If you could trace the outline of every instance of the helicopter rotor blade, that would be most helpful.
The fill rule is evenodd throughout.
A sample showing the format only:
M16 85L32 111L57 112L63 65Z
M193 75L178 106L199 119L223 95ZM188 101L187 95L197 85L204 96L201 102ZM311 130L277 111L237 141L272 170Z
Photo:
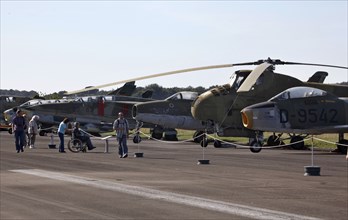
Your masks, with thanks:
M242 63L228 64L217 65L198 67L185 69L155 74L129 79L101 85L97 86L94 86L86 88L79 90L71 91L64 94L66 95L70 95L88 91L106 87L108 87L125 83L132 81L134 81L152 78L163 76L171 75L188 72L198 71L212 69L226 68L230 68L236 66L258 65L263 62L263 60L259 60L255 62L246 62Z
M306 63L290 62L284 62L280 65L302 65L317 66L327 67L334 68L348 69L348 67L334 65L318 64L310 63Z
M223 68L227 68L232 67L236 65L252 65L248 63L240 63L238 64L229 64L217 65L200 67L177 70L168 72L160 73L138 77L130 79L124 80L119 81L101 85L97 86L93 86L88 88L72 91L64 94L69 95L83 92L96 89L113 86L116 85L121 84L132 81L136 81L146 79L158 77L163 76L172 75L186 72L190 72L203 70L214 69Z
M263 71L267 69L271 65L304 65L319 66L337 68L348 69L348 67L338 66L334 65L318 64L309 63L289 62L282 61L278 59L273 59L269 58L265 60L260 60L253 62L249 62L230 64L216 65L191 68L160 73L129 79L101 85L89 87L84 89L71 91L64 94L67 95L75 94L88 91L121 84L126 83L132 81L147 79L163 76L171 75L188 72L198 71L203 70L223 68L228 68L236 66L257 65L261 66L260 68L256 67L252 73L261 75ZM255 83L258 77L255 79L250 79L250 81L247 85L245 82L245 87L238 89L241 91L250 90L251 86ZM250 84L255 81L252 85ZM266 63L270 65L266 65Z
M243 83L242 83L237 91L237 93L242 92L248 92L256 82L257 80L265 70L269 68L269 67L273 65L267 62L264 62L255 68L248 76Z

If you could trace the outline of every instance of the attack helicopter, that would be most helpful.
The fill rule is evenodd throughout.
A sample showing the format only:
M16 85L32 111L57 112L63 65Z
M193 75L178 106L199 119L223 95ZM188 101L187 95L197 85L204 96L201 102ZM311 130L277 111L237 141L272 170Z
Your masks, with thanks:
M285 133L290 134L291 140L295 147L300 149L304 147L303 140L300 136L291 136L291 134L295 134L314 135L326 133L337 133L341 134L339 140L338 148L342 153L346 154L348 148L340 144L348 145L348 141L343 139L343 134L348 132L348 98L338 97L330 93L323 90L310 87L293 87L284 91L265 102L252 105L242 109L241 114L244 127L260 132L266 131L271 132L281 133L279 136L273 135L272 140L268 140L268 145L279 145L281 142L281 134ZM263 146L261 142L253 144Z
M44 135L47 133L52 131L52 127L56 127L65 117L70 119L70 121L76 121L80 123L80 127L87 132L98 136L102 132L112 131L112 125L118 114L121 110L129 121L130 130L136 128L136 122L131 115L131 110L133 105L140 102L153 101L154 99L148 97L153 93L148 91L144 92L143 97L133 97L128 95L134 91L134 82L126 83L126 84L115 92L112 92L117 95L66 97L61 99L47 100L40 100L38 99L30 100L18 106L27 116L30 119L33 115L37 115L41 118L39 119L40 129L40 135ZM8 109L4 113L6 120L10 122L14 114L15 114L12 109ZM148 128L153 126L146 124Z

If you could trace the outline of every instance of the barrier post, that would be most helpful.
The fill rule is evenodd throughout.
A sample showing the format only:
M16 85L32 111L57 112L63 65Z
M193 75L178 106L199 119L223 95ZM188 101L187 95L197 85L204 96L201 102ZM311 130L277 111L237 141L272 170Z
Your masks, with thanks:
M108 139L112 137L113 136L106 136L108 137L101 138L101 140L105 140L105 144L104 153L109 153L109 143Z
M50 144L48 144L48 147L51 149L55 149L56 147L56 145L54 143L54 136L52 132L50 137L51 139L50 140Z
M105 149L104 153L109 153L109 150L108 139L105 139Z

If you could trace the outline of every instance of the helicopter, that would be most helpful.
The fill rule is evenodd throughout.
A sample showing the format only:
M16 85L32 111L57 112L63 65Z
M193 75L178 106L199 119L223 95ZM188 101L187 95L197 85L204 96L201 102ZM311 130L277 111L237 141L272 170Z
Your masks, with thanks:
M348 133L348 98L338 97L330 93L323 90L311 87L292 87L282 92L265 102L258 103L247 107L241 110L242 120L244 127L260 132L266 131L270 132L285 133L291 134L291 133L311 135L326 133L339 133L341 134ZM291 136L291 143L296 143L297 148L303 148L303 143L298 136ZM269 145L277 145L281 143L280 134L277 138L275 135ZM338 144L337 146L340 151L345 154L348 148ZM348 144L348 141L340 137L339 144ZM259 142L253 144L260 146L263 144Z

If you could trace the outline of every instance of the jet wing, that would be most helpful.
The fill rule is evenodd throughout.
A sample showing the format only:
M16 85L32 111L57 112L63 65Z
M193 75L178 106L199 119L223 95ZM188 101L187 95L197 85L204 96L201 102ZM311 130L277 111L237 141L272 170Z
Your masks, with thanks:
M110 101L113 103L119 104L123 104L134 105L139 103L141 102L135 101Z

